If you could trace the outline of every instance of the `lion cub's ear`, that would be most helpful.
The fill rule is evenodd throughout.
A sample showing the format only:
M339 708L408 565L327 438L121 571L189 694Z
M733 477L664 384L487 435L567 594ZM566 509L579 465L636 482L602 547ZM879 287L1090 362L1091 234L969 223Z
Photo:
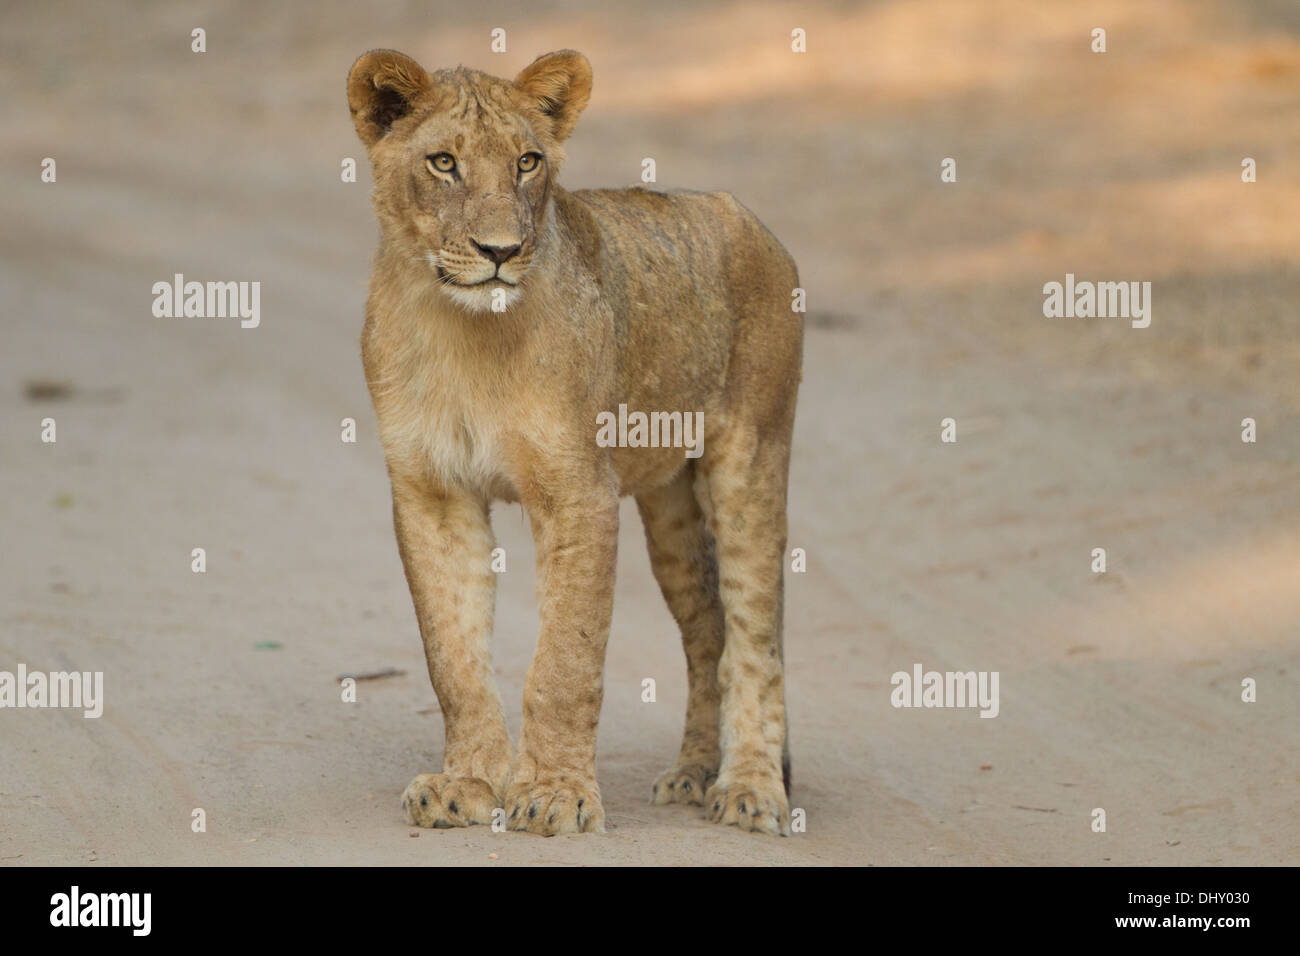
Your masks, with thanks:
M592 84L592 74L589 62L583 54L570 50L563 50L541 56L521 72L513 81L516 88L533 101L537 110L550 120L553 135L561 142L571 134L581 112L589 100Z
M430 89L432 82L430 75L412 58L393 50L373 50L363 55L354 63L349 74L347 88L348 101L355 127L362 141L368 149L389 132L393 123L410 112L415 101Z

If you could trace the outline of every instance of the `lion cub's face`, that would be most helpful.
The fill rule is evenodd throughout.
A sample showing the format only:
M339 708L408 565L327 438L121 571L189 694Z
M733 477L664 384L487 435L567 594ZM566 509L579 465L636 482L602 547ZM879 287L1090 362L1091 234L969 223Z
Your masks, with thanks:
M414 239L416 255L422 255L453 299L470 310L490 310L494 290L502 290L507 306L517 298L534 253L538 225L544 215L550 188L550 166L541 144L521 117L468 90L463 90L454 108L427 118L385 162L395 163L394 175L409 182L402 199L406 209L398 210Z
M397 244L399 252L427 265L430 279L458 305L471 312L490 312L495 302L507 307L521 298L549 204L554 174L563 159L563 145L590 93L590 68L582 55L567 50L540 58L511 82L462 69L429 74L411 59L393 51L372 51L359 59L349 75L348 98L356 128L369 153L375 177L374 206L388 241Z

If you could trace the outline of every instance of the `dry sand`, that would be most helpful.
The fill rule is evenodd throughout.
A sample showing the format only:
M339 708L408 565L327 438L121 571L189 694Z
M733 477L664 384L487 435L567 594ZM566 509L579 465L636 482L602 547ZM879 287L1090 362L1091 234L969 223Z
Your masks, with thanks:
M107 700L101 720L57 710L0 711L0 863L25 864L488 864L562 863L839 864L1294 864L1300 861L1300 526L1299 247L1300 13L1290 2L923 2L760 4L473 3L469 17L428 4L331 3L265 4L33 4L0 13L4 189L0 191L0 669L103 670ZM347 118L343 79L354 56L375 45L510 75L542 51L573 46L591 57L597 83L560 180L571 186L630 184L651 155L663 187L730 188L768 223L798 259L811 306L790 499L791 546L808 550L808 573L788 576L787 661L796 805L807 812L807 833L776 840L712 826L697 809L650 807L649 784L675 755L684 704L683 655L648 568L635 509L626 503L598 762L609 833L548 839L478 828L408 834L397 800L413 774L440 766L442 732L391 530L388 488L357 351L374 228L363 153ZM518 507L497 507L493 521L510 561L499 591L495 659L513 733L536 628L531 543ZM1153 282L1153 324L1042 318L1042 285L1065 276ZM1001 714L891 708L889 675L919 663L930 669L999 671ZM262 324L152 317L150 286L179 272L196 279L261 281ZM386 666L406 674L360 684L357 703L342 703L336 675ZM68 398L25 397L29 381L70 382ZM487 52L493 26L508 28L508 54ZM1088 52L1092 27L1108 28L1108 53ZM939 183L939 161L958 159L958 183ZM808 54L788 52L794 26L808 30ZM340 182L340 161L361 162L360 183ZM38 441L44 416L57 418L58 444ZM957 419L958 443L939 443L939 421ZM342 417L359 421L357 444L338 440ZM1090 573L1092 548L1107 548L1109 573ZM189 52L192 27L207 29L207 54ZM1239 181L1243 156L1258 160L1259 182ZM1258 443L1238 440L1243 417L1258 420ZM38 181L44 156L57 159L57 184ZM207 574L190 572L193 547L207 549ZM642 678L657 679L658 702L641 703ZM1242 678L1257 680L1258 702L1240 701ZM191 810L206 810L207 833L191 833ZM1107 810L1107 833L1089 828L1096 807Z

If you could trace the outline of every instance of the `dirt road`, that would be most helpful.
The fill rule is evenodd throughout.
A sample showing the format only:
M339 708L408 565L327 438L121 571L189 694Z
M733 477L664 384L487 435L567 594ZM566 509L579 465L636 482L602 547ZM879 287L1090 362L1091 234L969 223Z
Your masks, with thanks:
M189 13L159 2L128 18L106 6L50 3L0 14L5 115L0 203L0 669L103 671L104 716L61 710L0 710L0 863L145 864L1261 864L1300 863L1300 427L1298 268L1300 18L1290 4L949 2L861 4L530 4L476 3L472 19L433 15L428 3L364 10L331 1L302 14L248 2ZM592 59L596 86L560 179L569 186L630 185L653 156L660 187L729 188L762 217L798 259L810 309L790 504L791 546L807 550L807 572L787 576L787 662L796 806L806 811L807 832L772 840L713 826L696 809L650 807L650 782L675 756L685 699L682 652L649 570L635 509L626 502L598 762L609 833L548 839L476 829L411 833L397 801L413 774L440 766L442 732L391 530L388 488L357 351L374 228L364 156L348 120L342 83L354 56L377 45L511 75L541 51L572 46ZM531 542L519 507L497 507L493 524L509 558L497 599L496 662L513 734L536 629ZM1152 322L1043 318L1043 283L1079 278L1152 282ZM151 286L178 273L197 280L261 281L261 321L155 318ZM924 670L999 672L1000 712L891 707L891 674ZM388 667L405 674L359 683L356 703L342 702L337 675ZM508 53L488 52L494 26L508 29ZM807 30L808 53L790 52L792 28ZM340 420L357 420L358 442L340 442ZM340 181L345 157L359 160L358 183ZM206 29L207 53L190 52L192 28ZM1096 26L1107 28L1107 53L1088 49ZM956 159L957 182L939 181L943 158ZM1241 182L1243 157L1257 161L1258 182ZM1106 548L1107 573L1092 573L1093 548ZM45 417L57 421L57 443L39 440ZM656 678L657 702L641 702L643 678ZM940 442L942 419L955 419L957 442ZM56 159L57 182L41 182L43 158ZM1242 419L1256 420L1258 441L1242 443ZM192 573L192 549L206 549L206 573Z

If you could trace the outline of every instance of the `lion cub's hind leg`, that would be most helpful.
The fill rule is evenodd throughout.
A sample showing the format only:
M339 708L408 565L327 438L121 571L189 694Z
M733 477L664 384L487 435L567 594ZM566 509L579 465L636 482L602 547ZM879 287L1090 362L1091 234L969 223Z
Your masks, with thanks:
M692 487L695 475L693 464L688 464L670 484L636 498L645 529L653 572L680 631L687 660L688 698L682 745L677 760L654 784L652 800L657 804L680 803L703 805L705 792L716 777L721 757L719 737L720 695L717 679L718 664L723 648L723 611L718 589L718 576L714 545Z
M786 488L790 444L781 440L781 427L773 427L760 437L756 429L739 428L716 438L702 465L701 499L717 546L720 596L725 612L725 642L718 669L721 704L722 761L718 777L705 796L705 814L716 822L736 825L743 829L783 835L790 834L782 637L784 552L786 544ZM788 437L792 409L782 427Z

